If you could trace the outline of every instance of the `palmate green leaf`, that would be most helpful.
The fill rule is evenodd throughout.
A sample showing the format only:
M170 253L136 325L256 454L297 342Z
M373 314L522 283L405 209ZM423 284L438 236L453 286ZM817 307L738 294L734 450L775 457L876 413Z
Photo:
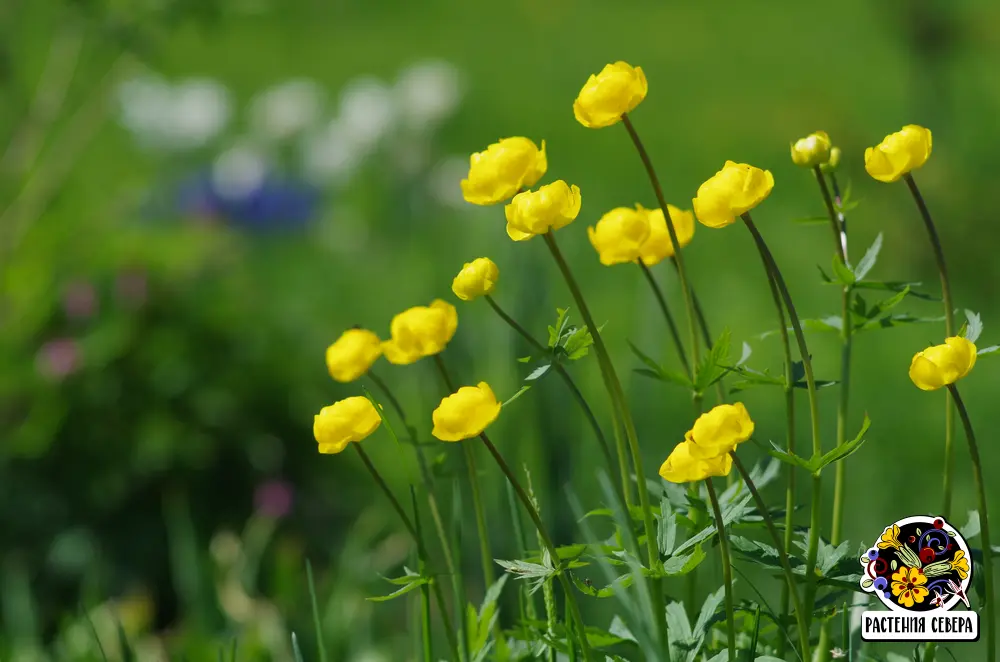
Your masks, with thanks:
M676 577L688 574L696 568L706 559L706 555L700 544L696 544L690 554L678 554L672 556L662 563L662 577ZM657 576L661 575L658 571Z
M832 272L836 280L841 284L848 287L853 286L857 279L853 271L844 262L838 253L835 253L832 261Z
M524 378L524 381L529 382L535 381L548 374L552 366L552 362L547 362L538 366Z
M883 243L883 234L879 233L873 243L867 250L862 258L857 264L854 269L854 276L855 282L863 280L866 275L871 271L875 264Z
M869 308L867 307L863 298L859 295L855 295L855 305L852 311L852 328L856 331L867 330L872 322L876 322L899 304L909 292L909 288L905 288L888 298L881 300ZM878 328L877 324L869 328ZM859 318L859 321L854 321L855 317Z
M855 282L854 290L859 290L863 289L868 290L886 291L899 292L908 288L908 296L915 298L932 301L940 301L940 297L916 290L915 288L921 286L922 282L884 281L876 281L867 280Z
M637 374L659 381L676 384L689 389L694 387L691 381L685 374L679 372L666 369L632 343L631 341L627 341L629 346L633 353L646 367L644 368L638 368L634 370Z
M553 348L559 345L568 324L568 308L557 308L557 319L554 326L548 326L548 347Z
M660 555L665 557L670 555L674 548L676 542L677 528L677 520L670 501L665 494L661 499L660 512L656 517L657 521L657 544Z
M399 589L388 595L371 597L365 599L372 602L383 602L395 599L404 595L425 584L429 584L431 579L419 576L404 585Z
M827 543L820 539L818 548L817 559L817 568L820 574L824 576L836 567L840 560L846 557L849 552L849 542L845 541L836 546ZM850 561L854 562L853 555Z
M618 589L623 589L627 588L633 584L634 578L630 572L619 577L612 583L600 589L596 587L584 580L579 579L576 575L569 575L576 588L586 595L598 598L606 598L615 596Z
M780 570L781 566L779 558L779 553L777 549L765 543L740 536L734 535L730 535L729 539L732 549L748 560L757 564L773 570Z
M731 334L728 328L724 328L720 335L708 353L702 360L696 371L694 383L695 390L699 393L703 392L725 376L726 372L726 365L729 361Z
M856 328L855 332L867 331L882 328L890 328L904 325L922 323L939 323L944 321L944 317L917 317L907 313L891 314L878 319L871 320Z
M977 341L981 334L983 329L983 324L980 315L970 310L965 310L965 314L967 319L967 328L964 334L964 337L974 344Z
M835 462L843 460L859 450L866 440L866 434L872 422L866 413L861 428L855 438L831 450L817 458L815 457L811 459L807 468L814 474L818 474L824 467Z

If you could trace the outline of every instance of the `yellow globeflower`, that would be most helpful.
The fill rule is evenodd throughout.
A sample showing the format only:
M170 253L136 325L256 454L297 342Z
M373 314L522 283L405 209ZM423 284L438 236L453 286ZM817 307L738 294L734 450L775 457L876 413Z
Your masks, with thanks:
M453 305L437 298L428 306L416 306L396 315L391 322L391 339L382 343L382 349L386 357L391 363L402 365L413 363L421 358L441 352L454 335L457 328L457 311Z
M703 414L695 422L693 428L686 433L685 439L693 443L690 451L695 458L710 458L727 454L752 436L754 429L754 423L744 405L738 402L733 404L722 404Z
M831 173L836 171L839 165L842 153L839 147L835 146L831 148L829 158L826 162L821 164L821 170L825 173Z
M603 128L621 121L622 115L633 110L645 98L648 88L647 82L641 67L633 67L622 60L605 66L599 74L591 75L576 98L573 108L576 119L586 128Z
M487 382L480 382L476 387L466 386L459 388L457 392L444 398L432 414L433 426L432 435L440 440L454 442L477 436L496 419L500 412L501 406Z
M323 408L314 418L314 436L319 445L319 452L325 454L336 454L344 450L349 442L359 442L373 433L380 425L381 419L376 409L366 397L352 396Z
M452 291L460 299L464 301L470 301L476 298L492 293L495 288L499 275L499 270L496 264L488 258L482 257L464 264L463 268L454 279L452 285Z
M650 234L639 250L639 254L642 261L646 266L652 266L667 258L671 257L676 253L670 238L665 218L661 209L646 210L639 206L639 211L644 211L648 216L650 224ZM667 207L681 247L688 245L692 239L695 229L694 214L690 211L682 210L668 203Z
M530 139L523 137L504 138L488 146L486 150L472 154L468 176L461 183L464 198L468 202L479 205L492 205L508 200L523 188L530 188L543 176L547 169L547 162L544 140L540 149Z
M365 374L382 353L381 341L375 333L365 329L353 328L346 331L332 344L327 348L325 356L327 367L332 378L337 381L346 383L353 381Z
M882 142L874 147L867 148L865 152L865 169L876 180L889 183L896 181L913 170L920 168L928 160L932 150L932 135L930 130L917 125L907 125L899 131L885 137Z
M918 353L913 357L909 371L910 378L917 387L926 391L935 390L954 383L967 375L975 365L977 354L977 349L974 343L963 337L952 337L945 340L945 344L930 347Z
M507 222L507 233L514 241L523 241L552 230L560 229L575 220L581 208L581 197L580 190L576 185L570 186L563 180L558 180L550 184L542 186L536 190L519 193L505 206L505 214Z
M828 135L822 131L817 131L793 143L791 147L791 156L793 163L799 166L810 168L827 163L830 159L832 146Z
M722 169L701 185L693 202L694 211L699 221L706 226L717 228L724 227L735 222L737 217L751 210L768 197L774 185L774 181L772 173L749 165L727 161Z
M665 480L675 483L684 483L701 480L714 476L724 476L729 474L732 466L732 459L730 455L726 454L706 459L697 457L692 453L694 442L687 440L677 445L660 468L659 475Z
M604 266L633 262L639 258L641 248L650 235L650 219L645 210L620 207L607 212L599 219L595 227L588 227L588 238L599 255L600 261Z

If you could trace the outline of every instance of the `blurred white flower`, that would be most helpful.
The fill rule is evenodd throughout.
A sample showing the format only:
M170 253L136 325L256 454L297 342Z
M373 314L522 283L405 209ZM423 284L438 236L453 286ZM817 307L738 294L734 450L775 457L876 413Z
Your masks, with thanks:
M231 102L227 89L215 80L203 78L190 78L174 86L156 75L146 75L125 82L119 87L118 92L122 124L146 147L165 150L181 151L203 147L224 129L231 117Z
M360 147L371 148L377 143L394 127L398 114L398 110L395 97L391 89L377 78L366 76L350 81L341 92L339 121L353 141Z
M410 128L431 127L447 117L454 112L461 100L462 90L460 75L456 67L446 61L430 60L412 64L401 72L395 85L395 92L403 119Z
M468 157L452 156L437 164L430 174L428 182L430 196L441 205L456 208L463 208L470 207L464 200L461 189L458 183L467 176L469 167Z
M308 181L319 186L330 184L345 184L360 165L367 154L368 148L359 144L352 135L349 128L339 121L335 120L330 122L322 129L306 136L302 144L302 154L304 175Z
M244 144L234 146L223 152L217 157L213 165L211 174L213 188L220 197L230 200L238 200L247 197L261 186L267 174L267 162L263 155L253 147Z
M171 131L173 144L178 149L193 149L203 146L222 131L228 123L231 113L231 104L229 94L225 87L210 79L197 78L187 80L174 87L173 94Z
M257 95L251 103L250 112L250 122L255 132L262 137L273 140L282 140L290 138L314 125L320 114L322 103L322 91L315 82L305 79L293 79L275 86Z

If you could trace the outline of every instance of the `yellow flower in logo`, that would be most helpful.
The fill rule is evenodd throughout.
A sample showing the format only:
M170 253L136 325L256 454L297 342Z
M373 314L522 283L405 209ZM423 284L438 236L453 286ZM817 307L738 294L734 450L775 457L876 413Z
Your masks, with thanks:
M929 592L925 585L928 580L920 568L903 566L892 576L891 589L899 604L907 608L911 608L917 603L922 603Z
M900 548L901 544L898 538L900 531L900 527L895 524L885 530L881 536L877 545L881 549L893 548L897 549Z
M966 579L968 576L970 568L968 560L965 556L965 552L961 550L958 550L950 562L951 569L957 571L962 580Z

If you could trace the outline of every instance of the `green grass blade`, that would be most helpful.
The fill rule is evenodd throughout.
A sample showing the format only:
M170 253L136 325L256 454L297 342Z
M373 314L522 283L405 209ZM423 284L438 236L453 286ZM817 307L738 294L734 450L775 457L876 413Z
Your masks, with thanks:
M296 633L292 631L291 636L291 640L294 658L296 662L305 662L303 657L301 651Z
M327 662L327 657L325 645L315 588L314 577L310 561L306 559L306 571L312 611L313 622L314 626L319 658L320 662Z

